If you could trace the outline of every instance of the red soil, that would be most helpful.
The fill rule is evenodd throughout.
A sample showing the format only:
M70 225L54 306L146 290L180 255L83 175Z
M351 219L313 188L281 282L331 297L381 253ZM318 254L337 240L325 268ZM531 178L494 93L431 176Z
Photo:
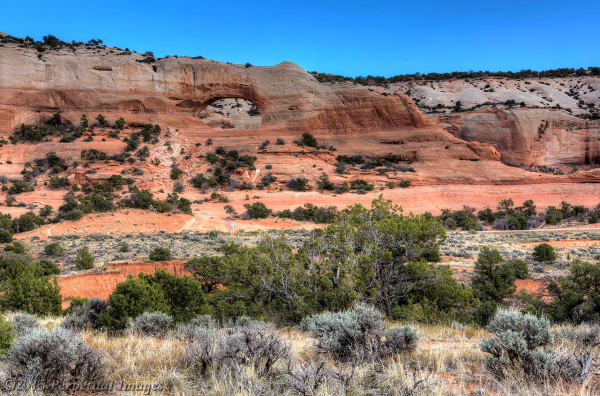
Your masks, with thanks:
M58 280L63 298L70 297L82 297L87 298L98 297L106 300L115 288L117 284L126 279L128 275L136 276L141 273L154 274L157 269L164 268L167 272L181 276L188 274L184 269L185 261L175 261L165 262L138 262L111 264L106 265L107 271L103 272L89 273L82 273L77 275L61 278ZM69 307L69 301L63 301L63 308Z

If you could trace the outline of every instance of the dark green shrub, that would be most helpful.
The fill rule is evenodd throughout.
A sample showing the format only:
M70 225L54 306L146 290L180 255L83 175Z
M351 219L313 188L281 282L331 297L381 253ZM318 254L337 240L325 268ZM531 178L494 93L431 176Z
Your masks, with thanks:
M43 275L46 276L56 275L60 274L61 270L55 263L48 259L42 259L38 262L43 271Z
M55 189L64 187L68 187L69 185L68 179L65 177L54 176L50 178L49 185L50 188L55 188Z
M373 191L375 185L371 184L370 184L366 181L361 179L357 179L350 182L350 188L354 190L361 189L365 190L366 191Z
M126 202L127 206L134 208L144 209L148 209L152 206L154 202L153 195L149 190L137 190L132 193L127 203Z
M40 209L39 214L40 217L46 218L51 214L53 210L52 206L49 205L45 205L44 207Z
M108 159L108 155L105 152L99 151L95 149L90 149L88 150L82 150L80 155L82 160L87 160L91 161L96 160L104 160Z
M178 180L180 175L184 173L181 169L177 168L173 168L171 171L170 176L171 180Z
M172 259L172 255L170 249L162 247L156 247L150 251L149 255L149 259L152 261L169 261Z
M510 267L513 271L517 279L526 279L529 275L529 271L527 263L525 261L516 259L511 261L506 262L506 265Z
M94 266L95 259L89 250L89 246L85 246L81 249L80 249L76 257L75 264L77 269L83 270L92 269Z
M125 126L125 122L124 118L119 118L115 123L116 128L120 130L123 130Z
M12 324L4 319L4 317L0 315L0 357L6 353L10 348L14 339L13 330L14 328Z
M513 265L502 262L502 257L497 249L493 249L483 246L475 265L474 274L471 280L471 286L476 297L483 301L490 300L496 302L501 302L516 291L515 280L516 277Z
M527 230L529 227L528 221L528 217L526 216L522 213L516 213L508 217L508 221L509 227L512 230Z
M13 238L13 234L8 230L0 229L0 243L8 243L12 242Z
M154 312L156 311L169 312L169 308L162 288L157 284L151 284L147 282L142 278L134 278L130 275L126 280L118 284L108 300L109 308L101 312L98 316L98 325L113 330L121 330L125 329L128 318L135 318L145 312Z
M153 275L142 274L137 278L129 277L124 281L119 283L109 298L109 309L99 314L99 324L113 330L121 330L125 328L128 318L134 319L145 312L162 312L172 315L174 322L184 322L200 315L208 313L208 306L202 288L202 283L186 276L178 277L160 269Z
M302 192L307 191L311 189L310 185L308 183L308 179L299 177L297 178L292 178L286 183L286 187L294 191L297 191Z
M266 207L264 203L256 202L251 205L247 204L243 205L247 210L248 214L251 219L263 219L269 217L273 211Z
M4 251L16 253L14 254L21 254L25 252L25 246L19 241L15 240L12 244L13 245L7 245L4 247Z
M64 250L62 246L58 242L54 242L45 246L44 249L45 254L49 256L59 256L63 254Z
M303 145L314 148L318 148L318 142L314 136L309 133L303 133L302 136L302 141Z
M400 185L401 188L406 188L410 187L411 183L411 180L401 180L399 185Z
M324 171L319 178L318 182L317 180L317 185L319 189L333 191L335 188L334 183L329 180L328 176Z
M181 211L185 213L191 214L192 211L191 206L192 202L189 199L185 198L180 198L177 205L177 208Z
M533 261L544 262L552 262L556 261L556 255L552 246L546 243L538 244L534 249L533 256Z
M39 263L32 262L27 265L23 262L22 257L13 257L14 262L25 267L20 272L13 277L4 280L3 292L0 296L0 305L3 309L17 311L23 311L30 314L43 315L53 314L58 316L62 311L62 298L60 292L60 287L55 277L52 279L48 276L44 275L44 270Z
M96 119L101 127L108 126L108 123L104 116L101 114L99 114L96 118Z
M12 185L7 191L6 193L10 195L14 195L19 194L26 192L34 191L34 186L28 183L19 181L15 181Z
M553 206L549 206L547 210L545 218L546 223L552 225L556 224L563 219L564 215L562 211Z

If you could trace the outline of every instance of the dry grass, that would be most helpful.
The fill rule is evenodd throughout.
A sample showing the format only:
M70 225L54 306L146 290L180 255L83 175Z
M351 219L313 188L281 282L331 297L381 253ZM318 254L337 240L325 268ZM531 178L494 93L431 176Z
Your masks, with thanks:
M357 367L352 378L345 386L335 375L351 373L351 367L326 358L315 353L312 340L299 331L287 329L282 332L285 341L291 344L293 359L296 365L312 363L316 365L325 358L328 373L327 378L314 394L321 396L346 395L488 395L510 396L573 395L589 396L599 394L600 390L598 381L592 377L582 384L569 384L562 381L545 381L535 384L516 373L508 379L500 381L493 378L485 370L483 364L484 354L480 351L479 343L490 334L484 330L468 326L432 326L413 324L420 337L417 349L407 354L397 356L381 364L365 363ZM265 394L272 395L291 395L300 394L280 385L283 373L289 369L287 362L278 363L274 375L262 377L250 367L241 366L236 372L229 371L217 372L205 379L197 378L181 364L187 342L170 337L160 339L131 334L112 337L103 332L85 331L83 335L88 344L103 353L109 382L154 385L157 390L151 393L157 395L212 395L216 396ZM555 326L551 329L557 334L555 348L560 351L572 351L577 345L572 335L581 327L565 326ZM41 319L42 324L48 328L58 325L62 319L57 317ZM117 392L114 394L144 394L144 387L138 392ZM15 314L7 314L8 319L12 318ZM0 378L3 370L0 365Z

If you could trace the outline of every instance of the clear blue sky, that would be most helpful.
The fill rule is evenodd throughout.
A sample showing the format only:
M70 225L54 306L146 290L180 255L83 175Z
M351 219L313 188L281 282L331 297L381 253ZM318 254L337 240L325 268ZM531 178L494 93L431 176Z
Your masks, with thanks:
M92 38L102 39L108 45L144 52L150 50L157 56L174 55L201 55L209 59L242 64L249 62L255 65L273 65L285 60L292 61L305 69L351 76L381 75L386 76L418 72L443 72L477 70L502 71L528 69L541 70L562 67L600 66L600 0L556 0L403 1L340 1L314 0L242 1L235 0L219 1L88 1L8 0L0 3L0 31L19 37L30 36L37 40L50 33L65 41L87 41Z

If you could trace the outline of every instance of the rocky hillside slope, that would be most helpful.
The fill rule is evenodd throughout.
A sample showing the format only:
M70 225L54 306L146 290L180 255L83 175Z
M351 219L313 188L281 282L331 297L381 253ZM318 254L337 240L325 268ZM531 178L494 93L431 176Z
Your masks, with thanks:
M405 82L392 84L384 90L388 93L402 92L411 97L426 116L457 137L466 140L492 144L501 154L502 162L514 165L554 167L592 165L600 162L600 76L571 76L562 78L545 78L513 79L494 77L440 81ZM375 91L384 91L382 87Z
M259 200L275 211L291 210L306 203L342 208L357 202L367 204L382 192L410 210L439 212L442 208L478 204L481 208L508 197L528 199L535 185L538 200L551 205L578 196L585 203L597 201L598 188L590 183L573 189L571 184L600 181L600 170L586 170L564 175L531 172L501 163L507 149L497 142L466 141L472 137L452 127L442 128L422 113L411 97L421 104L416 87L389 86L394 92L348 83L322 83L298 66L287 61L271 67L236 65L188 57L154 58L151 53L141 54L96 44L60 44L53 46L4 38L0 42L0 202L12 203L1 210L14 216L49 205L66 217L70 212L63 206L69 190L78 197L79 186L112 183L126 177L131 190L119 189L115 202L130 199L133 187L149 190L157 200L166 200L173 191L191 202L189 220L177 225L177 230L227 230L231 219ZM110 226L106 232L127 232L140 226L138 222L127 225L127 213L99 221L95 213L78 220L87 231L103 225ZM246 230L299 226L286 220L266 219L244 224ZM68 221L39 227L41 236L70 232L79 223ZM36 132L38 127L51 132L38 139L15 139L15 133ZM168 225L148 215L152 227L164 229ZM510 143L508 149L530 155L527 148ZM312 134L313 143L302 144L302 133ZM80 126L82 114L86 114L90 125ZM433 115L453 117L464 113L447 113ZM59 123L50 118L59 111ZM61 161L47 154L55 152ZM298 189L297 180L305 184Z
M321 84L311 75L288 61L272 67L249 67L187 57L169 57L162 59L98 45L47 47L42 53L31 45L4 43L0 50L0 132L7 135L22 123L33 124L42 122L59 110L63 117L76 124L82 113L94 114L101 113L111 120L124 117L127 122L155 123L181 130L181 134L197 142L222 135L201 120L207 106L222 98L239 98L252 102L262 117L262 125L257 129L235 131L233 135L228 134L223 146L239 149L257 149L264 138L286 137L292 139L305 131L330 140L345 154L385 155L390 152L410 161L438 164L442 161L486 161L492 167L497 165L499 154L491 146L466 142L451 135L424 116L409 97L399 92L393 95L382 95L369 89L351 84ZM53 151L68 151L70 156L84 147L83 142L76 141L68 145L48 146ZM33 149L25 146L9 148L20 162L34 159L25 153ZM106 151L119 150L119 146L109 140ZM41 145L37 145L35 152L39 155ZM472 174L479 176L483 173L483 169Z

